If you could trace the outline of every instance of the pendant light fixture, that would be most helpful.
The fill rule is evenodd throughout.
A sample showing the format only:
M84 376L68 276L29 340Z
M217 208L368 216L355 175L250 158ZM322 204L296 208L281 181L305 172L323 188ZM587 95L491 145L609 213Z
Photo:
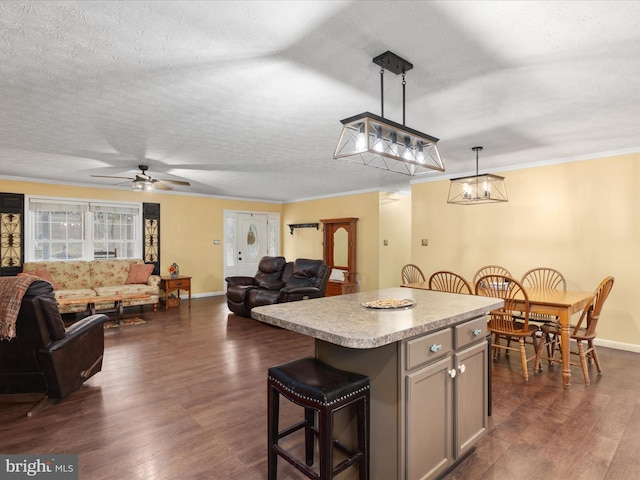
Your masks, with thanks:
M476 152L476 175L451 179L449 194L447 203L467 205L476 204L506 202L508 201L504 177L491 174L478 174L479 151L483 150L483 146L476 146L471 149Z
M388 51L372 59L380 67L381 101L381 117L367 112L342 120L343 128L333 158L369 166L412 176L437 171L444 171L444 166L437 145L439 139L405 126L405 73L413 68L412 64L392 52ZM403 121L402 125L384 118L384 94L383 87L385 69L397 75L402 73L403 103Z

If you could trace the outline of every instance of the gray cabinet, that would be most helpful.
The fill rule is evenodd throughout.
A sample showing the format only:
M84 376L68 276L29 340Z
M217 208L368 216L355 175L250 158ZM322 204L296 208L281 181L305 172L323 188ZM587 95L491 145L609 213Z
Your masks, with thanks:
M435 478L453 465L472 448L487 431L487 389L488 385L487 368L486 318L482 317L459 325L403 342L401 346L402 369L405 387L403 394L404 436L400 451L404 451L406 472L401 477L411 480L425 480Z

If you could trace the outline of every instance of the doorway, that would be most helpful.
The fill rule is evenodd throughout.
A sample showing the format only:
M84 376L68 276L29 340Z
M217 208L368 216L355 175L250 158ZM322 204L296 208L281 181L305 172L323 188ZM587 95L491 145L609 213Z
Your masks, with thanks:
M279 255L280 249L280 215L276 213L224 211L224 267L223 278L230 276L254 276L257 270L260 259L266 255ZM226 291L226 281L224 287Z

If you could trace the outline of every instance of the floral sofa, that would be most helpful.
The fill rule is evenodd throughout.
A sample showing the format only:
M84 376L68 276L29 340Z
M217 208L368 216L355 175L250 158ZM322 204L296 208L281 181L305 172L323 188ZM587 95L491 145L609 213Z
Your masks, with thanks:
M73 260L63 261L28 262L23 265L23 271L38 276L53 283L56 299L93 296L100 296L124 294L148 294L148 298L126 300L122 302L123 306L128 306L152 304L155 312L158 305L160 292L159 287L161 277L140 272L147 269L141 259L110 259L106 260L80 261ZM60 313L68 313L86 311L86 305L79 304L59 306ZM113 302L102 304L96 302L96 309L113 307ZM132 264L142 264L138 267L131 267Z

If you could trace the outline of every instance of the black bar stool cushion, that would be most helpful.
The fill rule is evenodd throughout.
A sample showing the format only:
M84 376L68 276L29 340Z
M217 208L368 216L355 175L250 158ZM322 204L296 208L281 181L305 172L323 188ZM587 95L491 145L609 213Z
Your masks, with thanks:
M352 396L360 394L369 387L369 378L363 375L338 369L328 365L315 358L305 358L269 368L268 373L269 377L292 395L304 400L311 401L323 406L331 405L345 400Z

